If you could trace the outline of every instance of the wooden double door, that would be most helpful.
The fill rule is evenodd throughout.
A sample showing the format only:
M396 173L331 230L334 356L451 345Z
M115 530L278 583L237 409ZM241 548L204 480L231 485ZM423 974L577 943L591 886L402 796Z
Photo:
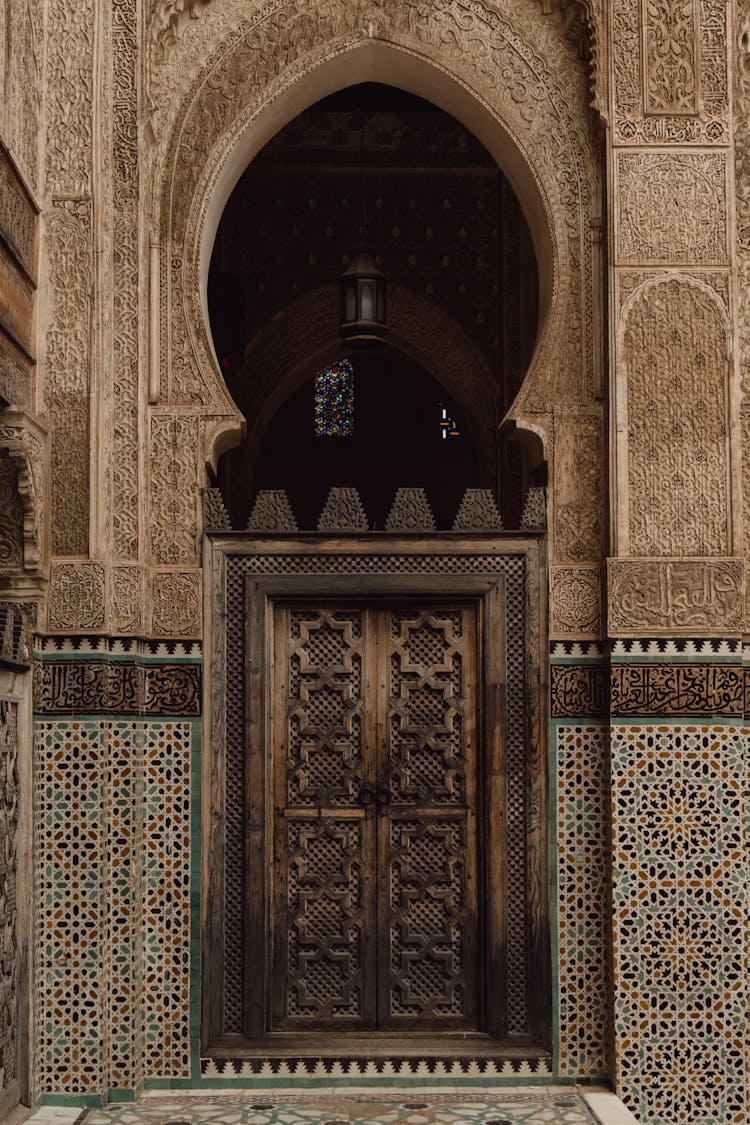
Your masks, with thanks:
M479 603L460 599L392 599L376 601L274 602L271 608L268 736L271 808L267 809L270 871L267 898L253 924L261 937L268 924L267 1031L479 1030L487 1025L481 1000L487 981L488 954L480 938L482 919L500 875L489 870L480 845L480 823L487 825L492 770L481 747Z

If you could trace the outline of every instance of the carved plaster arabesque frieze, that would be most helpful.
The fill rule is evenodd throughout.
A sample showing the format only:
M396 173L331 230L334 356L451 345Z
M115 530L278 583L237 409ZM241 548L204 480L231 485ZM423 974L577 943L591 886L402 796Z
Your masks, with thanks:
M550 638L555 639L568 637L585 638L600 636L602 627L601 602L601 574L598 566L579 567L551 566L550 571Z
M741 632L743 622L744 570L742 558L612 559L608 560L608 628L610 635L623 637L653 635L727 636Z
M147 568L141 564L116 564L109 567L107 589L107 627L112 634L141 634L145 631L147 582L148 574Z
M736 256L738 275L737 295L739 326L740 369L743 395L750 395L750 3L746 0L739 0L736 45L737 53L734 148L735 166L736 244ZM743 459L743 467L748 462Z
M202 634L202 572L198 569L189 571L175 571L151 570L151 633L155 636L200 638Z
M725 153L619 152L615 152L615 253L617 263L622 265L654 263L677 264L725 264L728 255L727 200L728 157Z
M112 448L109 470L111 548L119 559L135 560L138 556L139 521L138 378L141 334L138 329L138 289L139 183L140 173L138 143L138 84L140 76L138 49L138 0L112 0L109 59L111 110L110 216L112 308L110 312L112 348L110 397L111 411L108 427Z
M7 449L0 448L0 575L19 573L23 566L23 508L18 489L16 469Z
M44 402L50 421L50 453L51 547L53 554L64 556L85 556L89 548L90 443L89 400L89 381L91 354L91 315L93 280L92 205L89 199L62 199L52 203L46 222L48 285L48 319L44 384Z
M151 477L150 482L150 543L152 563L158 565L191 565L197 562L199 492L198 487L198 420L189 413L152 413L150 420Z
M729 104L727 74L727 8L724 0L613 0L611 19L614 100L613 137L616 144L727 144L729 133Z
M601 414L586 410L560 409L555 412L555 434L553 534L553 561L561 563L597 562L601 559L603 515L603 455Z
M627 389L627 446L629 523L626 530L629 552L642 556L669 555L683 556L725 555L729 547L729 470L727 456L730 356L729 321L716 296L704 283L685 273L658 276L638 288L624 307L618 332L619 352Z

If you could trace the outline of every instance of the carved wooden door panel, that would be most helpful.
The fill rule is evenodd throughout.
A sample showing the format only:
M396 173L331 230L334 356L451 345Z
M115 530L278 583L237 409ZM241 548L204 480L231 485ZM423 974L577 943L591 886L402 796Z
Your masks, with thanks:
M477 893L475 769L477 730L476 679L476 624L474 607L439 607L417 610L408 607L383 611L378 619L385 680L385 732L379 740L382 815L379 824L379 1019L381 1028L452 1028L477 1026Z
M477 750L477 609L455 603L427 605L274 605L272 696L273 821L271 1027L277 1030L424 1029L478 1027L476 766Z

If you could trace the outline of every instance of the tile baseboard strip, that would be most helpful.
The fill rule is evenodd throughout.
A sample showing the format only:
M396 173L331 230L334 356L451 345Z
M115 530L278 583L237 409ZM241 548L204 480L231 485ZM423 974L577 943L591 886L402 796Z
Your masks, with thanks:
M305 1078L370 1077L379 1079L391 1077L417 1077L426 1079L479 1077L483 1078L538 1077L552 1077L551 1060L546 1057L524 1058L512 1057L476 1058L455 1058L431 1056L366 1058L312 1057L215 1058L201 1059L201 1079L286 1078Z

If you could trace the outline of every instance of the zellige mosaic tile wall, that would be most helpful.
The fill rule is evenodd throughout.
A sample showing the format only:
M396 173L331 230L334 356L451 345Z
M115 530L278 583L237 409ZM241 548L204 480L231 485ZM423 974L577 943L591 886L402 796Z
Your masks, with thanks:
M745 1125L750 1117L747 1063L747 939L747 813L744 804L747 782L747 730L743 722L743 676L736 643L660 642L662 652L645 642L631 642L612 657L612 765L615 1022L616 1078L624 1099L643 1125Z
M184 1078L190 1075L191 769L199 741L200 664L197 646L147 646L88 638L48 641L35 665L35 962L34 967L35 1097L71 1095L94 1101L133 1095L148 1078Z

